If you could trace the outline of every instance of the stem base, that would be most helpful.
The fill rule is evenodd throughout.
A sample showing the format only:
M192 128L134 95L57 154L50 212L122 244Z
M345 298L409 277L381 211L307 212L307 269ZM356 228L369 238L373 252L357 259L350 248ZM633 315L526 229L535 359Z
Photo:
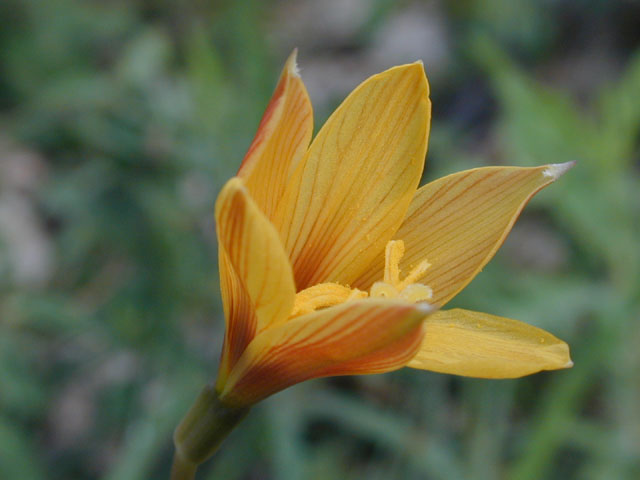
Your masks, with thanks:
M194 478L196 468L216 451L222 442L237 425L248 413L251 407L236 407L225 404L220 401L214 387L208 384L199 395L174 432L174 443L176 451L172 472L171 480L188 480Z

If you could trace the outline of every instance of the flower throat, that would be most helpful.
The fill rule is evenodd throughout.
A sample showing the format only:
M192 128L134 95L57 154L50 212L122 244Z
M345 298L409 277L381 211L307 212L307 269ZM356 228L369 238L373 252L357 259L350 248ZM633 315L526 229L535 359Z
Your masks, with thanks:
M431 287L418 282L423 277L430 265L429 261L423 260L414 268L409 273L404 279L400 279L401 271L399 265L405 251L404 242L400 240L392 240L387 243L385 250L385 264L383 280L374 283L370 288L369 292L332 282L318 284L305 289L296 294L291 317L295 317L355 299L376 298L401 299L411 303L427 302L434 296Z

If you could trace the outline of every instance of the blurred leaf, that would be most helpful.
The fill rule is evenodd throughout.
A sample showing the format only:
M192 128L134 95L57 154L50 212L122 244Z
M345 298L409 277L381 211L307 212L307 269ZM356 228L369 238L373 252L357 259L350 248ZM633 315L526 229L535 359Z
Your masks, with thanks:
M152 387L154 403L145 409L145 415L138 418L132 418L122 446L122 453L104 478L106 480L136 480L150 477L151 470L161 454L166 453L174 429L182 416L189 406L189 400L183 395L171 395L170 392L183 391L192 391L196 385L192 376L177 376L172 378L166 379L167 383Z
M171 46L166 36L160 30L151 28L142 31L138 33L137 37L130 41L120 58L115 72L126 82L130 82L135 85L145 86L157 79L159 75L163 73L166 68L171 55Z
M0 474L3 478L12 479L37 480L46 478L44 468L41 464L35 449L30 443L28 433L17 429L12 422L4 418L0 418Z
M533 164L555 163L578 160L577 166L552 191L559 192L550 197L561 219L575 234L575 239L591 252L607 261L621 286L640 278L640 252L635 241L639 228L634 219L638 213L638 199L634 193L640 186L640 180L637 175L626 173L616 176L615 160L601 158L603 151L599 142L604 141L610 149L609 138L600 136L594 124L583 117L567 96L535 84L516 69L489 39L480 36L475 42L478 60L490 70L497 92L505 109L505 115L502 125L514 162ZM564 185L566 193L561 195L560 185ZM624 138L625 145L629 142Z
M465 478L456 462L445 445L440 444L439 440L434 437L423 438L420 433L413 428L410 420L397 412L384 412L367 405L362 402L339 395L326 393L315 393L315 402L307 404L305 410L311 415L334 420L339 425L395 451L407 456L413 466L424 474L436 479L450 479Z
M600 150L597 154L605 169L613 169L616 174L624 173L630 166L637 149L637 140L640 129L640 99L637 94L640 89L640 53L636 53L630 60L622 77L616 84L608 85L603 91L598 105L601 119L598 130Z

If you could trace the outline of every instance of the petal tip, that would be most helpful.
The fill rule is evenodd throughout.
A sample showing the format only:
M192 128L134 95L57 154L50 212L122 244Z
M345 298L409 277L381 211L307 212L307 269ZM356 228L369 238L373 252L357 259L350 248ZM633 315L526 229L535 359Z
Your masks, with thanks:
M229 179L219 192L218 197L216 201L216 215L218 215L222 208L222 204L229 202L231 198L239 194L242 196L246 196L247 192L245 185L241 178L237 177L233 177Z
M396 66L382 73L392 72L403 75L409 75L419 86L420 94L424 96L424 100L428 102L428 98L430 94L430 88L422 59L414 62Z
M411 74L417 77L426 79L426 74L424 69L424 65L422 60L417 60L416 62L398 65L387 70L381 73L381 75L386 73L407 74Z
M226 184L223 188L238 191L242 191L244 192L246 188L244 183L241 178L236 176L228 180Z
M573 167L576 163L576 161L571 161L567 162L554 164L549 164L543 172L543 176L551 178L553 182Z
M569 369L567 368L572 368L574 366L574 362L570 359L562 368Z
M295 77L300 77L300 73L297 61L298 48L296 46L288 58L286 64L286 68L288 72L291 75Z
M418 60L414 62L406 65L407 68L414 71L422 76L425 76L424 64L422 60Z

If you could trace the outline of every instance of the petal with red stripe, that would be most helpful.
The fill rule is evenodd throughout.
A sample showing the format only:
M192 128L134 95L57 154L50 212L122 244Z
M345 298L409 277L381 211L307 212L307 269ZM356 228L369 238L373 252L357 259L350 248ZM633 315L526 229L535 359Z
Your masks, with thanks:
M405 252L399 267L406 272L423 260L427 260L431 265L420 281L433 289L432 303L442 306L466 286L493 256L503 242L523 208L534 194L557 179L563 173L573 164L561 164L529 168L511 167L486 167L459 172L436 180L420 188L417 192L408 210L406 218L393 238L404 240ZM380 256L354 284L360 288L367 288L374 282L383 278L384 259Z
M249 405L292 385L313 378L342 375L381 373L401 368L414 356L421 343L424 319L432 312L432 308L424 304L412 304L398 301L365 299L351 301L293 319L284 324L267 330L260 334L251 342L231 373L220 395L221 400L232 405Z
M241 165L238 174L244 181L252 197L268 218L272 219L285 187L295 168L304 155L310 142L313 128L313 118L312 107L305 87L299 75L296 64L297 51L294 51L288 59L272 98L264 114L255 137Z
M284 322L288 317L294 304L295 288L291 267L276 230L252 200L240 179L234 177L223 187L216 204L216 217L219 248L221 288L227 324L219 380L223 380L254 336L266 328Z
M417 187L423 169L430 117L430 104L427 81L422 64L415 63L396 67L371 77L354 90L326 122L312 143L307 154L293 175L285 191L274 221L292 261L297 285L300 290L322 282L352 283L375 258L381 255L387 242L400 225Z

